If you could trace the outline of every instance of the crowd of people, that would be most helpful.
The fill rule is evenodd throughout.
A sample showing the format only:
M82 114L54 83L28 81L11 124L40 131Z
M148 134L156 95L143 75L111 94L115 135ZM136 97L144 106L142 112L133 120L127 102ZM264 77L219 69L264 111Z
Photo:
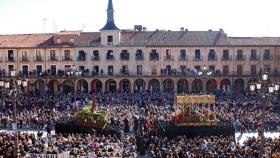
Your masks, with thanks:
M19 148L21 156L32 154L65 154L85 156L92 155L99 157L135 157L137 150L137 133L141 128L146 133L144 142L147 155L154 157L192 157L192 155L200 155L210 157L220 156L225 157L230 156L241 157L245 157L254 155L254 151L258 152L258 139L250 139L243 145L236 143L234 138L230 137L197 137L190 139L183 136L170 139L166 138L162 139L156 136L149 135L147 131L153 129L153 123L149 124L149 119L152 115L153 121L170 121L179 107L174 104L174 93L158 93L142 92L133 94L119 93L97 94L90 94L78 93L76 97L72 94L50 95L52 94L36 95L28 95L17 97L17 116L19 129L45 130L49 131L53 129L56 123L67 122L73 120L76 112L84 105L95 99L97 103L98 109L107 113L107 124L117 126L124 131L121 138L110 135L105 136L93 134L86 135L82 134L50 134L45 139L33 134L19 133ZM206 108L215 111L217 118L221 121L233 122L236 130L241 132L252 131L257 131L259 127L261 108L261 101L257 100L251 96L245 94L241 95L229 94L225 95L221 94L216 96L216 105L196 105L197 109ZM1 97L0 108L0 129L11 129L13 119L13 110L11 98L5 97ZM276 101L266 108L266 130L275 131L280 131L280 119L279 102ZM13 133L9 132L0 132L0 156L8 157L12 154L13 140ZM279 153L279 139L269 140L271 143L266 145L270 152L268 155Z

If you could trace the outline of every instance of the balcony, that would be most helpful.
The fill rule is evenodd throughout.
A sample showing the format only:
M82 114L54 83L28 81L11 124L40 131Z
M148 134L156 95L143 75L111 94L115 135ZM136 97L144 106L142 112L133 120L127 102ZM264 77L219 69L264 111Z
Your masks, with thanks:
M49 59L49 61L58 61L58 56L50 56Z
M35 56L34 59L34 61L40 62L44 61L43 60L42 56Z
M150 55L150 61L158 61L159 59L159 53L155 51L153 52L151 52Z
M211 56L213 57L208 57L208 61L217 61L217 56Z
M237 55L235 59L235 60L240 61L246 60L246 56L244 55Z
M164 59L166 61L174 61L174 56L165 56Z
M273 56L263 56L263 60L268 61L269 60L273 60Z
M188 57L186 56L179 56L178 59L180 61L187 61L188 59Z
M222 56L221 60L224 61L232 60L232 56Z
M71 56L63 56L62 59L64 61L72 61L72 60Z
M15 62L16 61L15 58L9 57L8 57L6 61L9 62Z
M259 56L250 56L250 61L255 61L259 60Z
M198 56L200 57L196 56L198 57L194 56L193 57L193 61L203 61L203 56Z
M109 60L114 61L115 59L115 57L113 56L107 55L106 58L106 60Z
M99 72L93 71L92 72L92 76L98 76L99 74Z
M128 76L129 75L129 71L127 70L125 70L121 69L120 72L121 75L127 75Z
M28 62L29 61L27 56L22 56L21 61L24 62Z
M99 61L100 59L100 57L98 56L92 56L91 59L93 61Z
M144 60L144 56L136 56L135 59L137 61L143 61Z
M77 61L86 61L86 57L84 56L78 56L77 59Z

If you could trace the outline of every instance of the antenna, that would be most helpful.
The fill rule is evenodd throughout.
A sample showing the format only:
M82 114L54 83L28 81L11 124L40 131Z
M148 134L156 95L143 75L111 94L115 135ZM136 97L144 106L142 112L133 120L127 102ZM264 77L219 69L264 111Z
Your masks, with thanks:
M84 25L86 24L82 24L82 32L86 26Z

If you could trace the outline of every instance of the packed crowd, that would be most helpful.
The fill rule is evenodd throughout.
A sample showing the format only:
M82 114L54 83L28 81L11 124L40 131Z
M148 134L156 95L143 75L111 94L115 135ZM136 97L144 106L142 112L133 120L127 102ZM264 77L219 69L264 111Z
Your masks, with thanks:
M142 93L128 94L121 93L109 94L77 94L77 101L74 101L74 95L70 94L66 95L35 95L21 96L17 98L18 124L18 128L23 129L51 130L57 122L66 122L73 120L74 114L82 105L87 104L94 98L97 102L98 110L107 111L108 125L112 124L121 128L125 132L122 138L118 138L111 135L107 136L97 135L58 135L60 134L50 135L44 139L31 134L20 134L20 150L21 155L30 154L46 153L57 154L66 152L71 155L87 155L91 154L101 157L111 155L122 157L134 157L136 150L136 138L129 133L137 131L140 127L139 123L144 124L143 128L147 131L147 117L152 116L156 120L170 121L174 113L178 108L174 103L174 95L171 93L158 93L140 92ZM259 143L254 139L249 139L245 146L241 146L234 141L231 137L215 137L187 139L183 137L179 137L171 140L148 136L148 139L145 140L146 148L151 157L189 157L200 154L211 157L227 155L243 156L253 154L252 149L258 151L254 146ZM246 131L255 131L258 129L261 109L259 105L261 102L247 95L218 95L217 100L215 105L197 105L197 109L208 108L216 111L217 118L222 121L232 122L237 130ZM13 116L12 102L10 98L2 97L0 104L0 128L5 129L10 129ZM266 130L280 130L279 102L274 102L274 104L266 108ZM0 155L7 155L11 154L12 140L13 134L2 132L0 135ZM279 146L279 139L269 140L275 146ZM279 151L270 146L270 155ZM229 150L219 152L223 146L229 147Z
M254 138L250 138L242 145L235 142L235 137L219 137L213 136L205 138L201 137L197 137L192 139L189 139L183 136L179 136L179 137L172 139L153 137L148 138L147 142L149 154L151 158L162 158L160 157L169 158L178 158L201 157L206 157L210 158L223 157L232 158L236 157L240 158L244 157L245 158L255 158L260 157L260 140ZM276 158L280 157L280 137L277 139L267 139L265 145L265 153L264 158Z

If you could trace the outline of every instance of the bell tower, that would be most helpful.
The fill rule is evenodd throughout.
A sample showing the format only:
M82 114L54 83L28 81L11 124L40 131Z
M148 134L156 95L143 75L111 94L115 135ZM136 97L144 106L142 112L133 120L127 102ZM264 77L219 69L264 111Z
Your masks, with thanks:
M120 39L120 32L121 32L119 28L115 25L114 20L114 13L113 4L112 0L108 0L107 15L107 21L104 27L100 30L101 34L101 45L107 46L110 45L119 45Z

